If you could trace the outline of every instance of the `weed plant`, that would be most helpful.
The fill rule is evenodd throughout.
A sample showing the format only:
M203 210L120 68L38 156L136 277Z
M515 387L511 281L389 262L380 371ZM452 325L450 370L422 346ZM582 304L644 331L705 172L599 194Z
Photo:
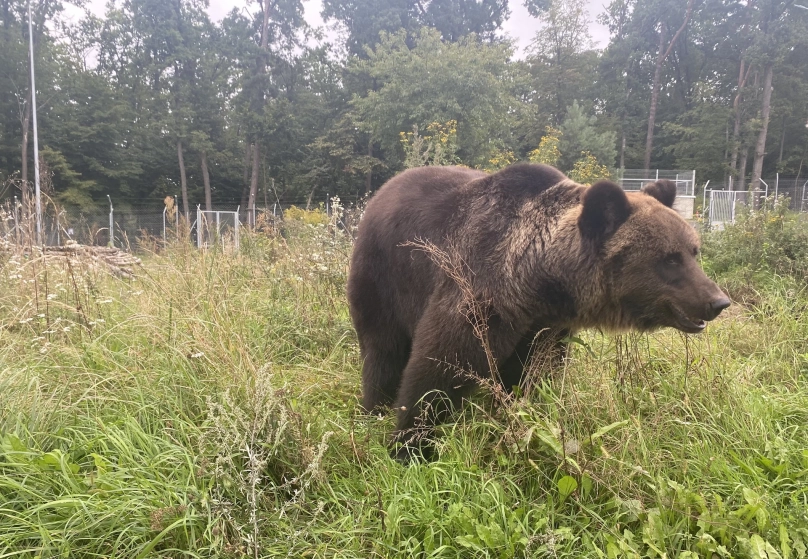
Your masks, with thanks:
M0 557L402 557L805 558L808 548L808 292L804 280L782 268L751 274L740 299L699 337L664 331L652 335L581 333L562 369L550 373L537 358L522 392L511 399L489 383L437 434L437 459L404 467L389 458L386 446L393 418L362 415L359 406L360 358L344 295L350 240L325 224L300 222L284 228L284 235L243 234L240 253L204 252L182 243L145 256L136 280L121 280L76 260L47 261L33 253L0 252ZM746 266L741 239L709 236L707 266L724 282ZM737 267L715 255L734 242Z

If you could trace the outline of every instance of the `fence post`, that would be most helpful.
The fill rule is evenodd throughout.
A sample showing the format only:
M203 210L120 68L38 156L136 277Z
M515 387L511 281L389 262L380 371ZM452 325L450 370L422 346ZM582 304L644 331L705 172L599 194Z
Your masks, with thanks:
M775 204L777 199L779 186L779 173L780 172L776 173L775 192Z
M216 239L219 239L220 235L220 212L216 210ZM222 245L224 249L223 241L222 239Z
M202 220L200 204L197 207L197 218L196 222L197 232L197 246L200 250L202 246L201 234Z
M707 209L706 205L707 193L707 188L709 184L710 180L709 180L705 183L703 193L703 202L702 209L704 215ZM695 187L694 189L694 196L695 194Z
M109 242L107 246L114 247L114 233L113 210L113 206L111 200L111 196L107 195L109 202L110 207L109 216Z
M14 197L13 215L15 236L17 237L17 244L19 245L21 244L20 233L18 218L18 200L16 194Z
M236 251L239 251L240 245L239 237L240 231L239 229L240 225L240 216L239 218L240 205L236 208L235 219L235 227L234 231L235 235L235 245Z
M733 225L735 222L735 213L737 198L737 193L733 191L730 197L731 207L731 211L730 215L731 221L730 221Z
M165 245L167 243L166 224L167 207L164 207L162 214L163 233L163 237L164 243Z

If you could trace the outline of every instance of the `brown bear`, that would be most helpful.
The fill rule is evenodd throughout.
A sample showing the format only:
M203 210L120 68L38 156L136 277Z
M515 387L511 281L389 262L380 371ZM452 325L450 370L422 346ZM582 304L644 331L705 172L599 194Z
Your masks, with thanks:
M627 192L606 179L587 187L571 180L552 166L518 163L492 174L461 167L424 167L407 170L388 181L370 200L359 226L348 279L348 298L363 360L363 406L370 413L392 403L398 414L394 445L398 457L407 461L414 440L420 439L446 414L446 400L456 405L475 385L474 378L460 370L490 377L494 368L507 388L519 383L533 342L541 332L559 347L572 332L587 328L648 331L661 327L672 327L688 333L698 333L731 302L698 266L699 240L695 230L672 209L677 186L667 179L648 184L639 192ZM415 243L429 243L467 271L465 287L431 256ZM488 351L484 349L469 310L469 290L478 309L483 307Z

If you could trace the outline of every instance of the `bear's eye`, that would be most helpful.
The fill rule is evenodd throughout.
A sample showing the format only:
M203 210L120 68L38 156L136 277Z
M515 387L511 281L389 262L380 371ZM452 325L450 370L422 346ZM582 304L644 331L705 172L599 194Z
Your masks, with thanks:
M669 266L677 266L682 264L682 255L679 253L670 253L664 257L664 263Z

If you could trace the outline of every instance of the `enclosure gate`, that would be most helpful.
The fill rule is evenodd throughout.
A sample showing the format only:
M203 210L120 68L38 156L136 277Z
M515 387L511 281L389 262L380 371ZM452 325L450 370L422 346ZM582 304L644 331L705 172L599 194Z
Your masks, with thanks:
M197 243L198 248L210 247L220 243L223 249L229 247L239 250L239 231L240 227L239 214L239 208L235 211L224 211L202 210L198 205L196 225Z
M745 203L748 195L748 191L718 190L708 190L708 212L707 216L710 227L719 230L723 229L726 223L731 224L735 222L737 212L736 207L738 203Z

